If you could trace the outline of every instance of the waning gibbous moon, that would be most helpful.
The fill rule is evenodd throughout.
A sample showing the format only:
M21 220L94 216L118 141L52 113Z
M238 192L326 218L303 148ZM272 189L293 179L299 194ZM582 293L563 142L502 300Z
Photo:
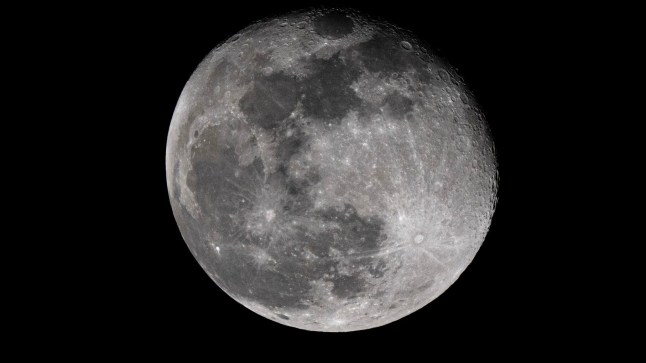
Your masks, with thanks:
M453 284L475 256L489 228L497 197L497 167L490 130L472 94L456 71L423 42L398 27L346 10L316 9L254 23L211 51L190 77L178 101L169 130L166 154L167 182L173 212L182 235L200 265L222 290L252 311L280 323L302 329L320 331L353 331L381 326L397 320L427 305Z

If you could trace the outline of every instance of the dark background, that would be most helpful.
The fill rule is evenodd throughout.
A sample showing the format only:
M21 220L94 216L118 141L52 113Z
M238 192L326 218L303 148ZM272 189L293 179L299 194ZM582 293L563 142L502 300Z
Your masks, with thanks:
M572 145L571 130L580 128L572 98L578 79L566 71L577 67L571 56L578 51L587 36L575 20L586 15L557 7L481 7L397 1L389 4L343 3L416 32L456 66L474 92L491 126L498 154L500 177L499 201L488 235L475 259L454 285L429 305L400 320L374 330L339 334L308 332L280 325L253 313L227 296L200 268L183 241L173 217L166 188L165 169L166 136L176 102L190 74L211 49L253 21L305 7L313 3L236 4L201 6L179 4L146 8L108 7L88 10L86 16L61 29L79 51L68 66L87 75L92 88L79 87L75 92L92 112L88 117L92 125L76 131L93 135L82 140L83 150L92 150L95 166L85 175L84 193L92 207L86 226L92 232L84 237L87 249L75 259L74 280L79 297L68 305L91 341L109 337L110 345L170 347L188 342L196 350L224 349L236 342L248 342L248 350L239 354L285 355L297 347L310 349L313 355L345 350L377 352L395 350L432 356L434 350L450 349L456 358L469 354L472 346L503 352L513 347L537 354L570 344L570 333L584 329L589 324L572 298L580 292L583 277L577 268L575 211L578 187L571 177L583 167Z

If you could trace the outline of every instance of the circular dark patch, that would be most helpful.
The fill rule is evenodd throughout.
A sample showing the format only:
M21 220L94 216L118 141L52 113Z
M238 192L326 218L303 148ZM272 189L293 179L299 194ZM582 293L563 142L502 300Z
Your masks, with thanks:
M349 34L353 31L354 21L341 11L334 11L317 18L314 22L314 29L316 33L325 38L332 39L339 39Z

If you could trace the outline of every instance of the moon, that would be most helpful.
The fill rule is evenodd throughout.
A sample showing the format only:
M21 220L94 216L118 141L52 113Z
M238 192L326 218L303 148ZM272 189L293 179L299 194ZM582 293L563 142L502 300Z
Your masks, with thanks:
M469 265L487 235L497 199L497 164L493 142L486 120L463 78L427 44L404 29L350 10L318 9L291 13L281 17L256 22L213 49L192 74L178 100L168 133L166 155L167 184L172 209L181 234L199 264L221 289L244 306L262 316L285 325L306 330L336 332L368 329L391 323L425 306L445 291Z

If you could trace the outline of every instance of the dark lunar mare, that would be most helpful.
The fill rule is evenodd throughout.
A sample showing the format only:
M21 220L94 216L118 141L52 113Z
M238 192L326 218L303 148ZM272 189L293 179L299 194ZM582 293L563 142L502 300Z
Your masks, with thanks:
M292 113L298 101L300 83L296 77L286 75L280 71L267 76L261 75L255 77L253 88L249 91L240 99L239 104L241 111L245 114L249 121L265 129L272 129L276 127Z
M276 128L294 111L300 98L305 116L336 124L352 109L360 109L362 103L350 86L362 74L357 62L348 62L340 58L340 52L336 52L330 59L320 59L313 56L301 59L307 69L312 74L302 79L279 72L266 75L259 73L254 76L253 87L239 100L239 107L250 122L268 130Z
M318 182L316 174L307 178L295 180L288 175L284 166L268 176L266 184L252 183L260 177L264 177L259 158L248 166L241 166L233 148L225 144L216 146L209 144L213 139L203 132L206 138L201 143L210 147L194 147L193 160L193 169L188 176L188 184L198 197L198 203L205 214L204 221L188 221L191 217L183 213L183 217L188 223L192 239L202 241L202 246L193 246L198 254L207 253L210 237L197 232L197 226L212 223L221 236L222 259L197 258L217 275L217 281L233 295L261 303L269 307L304 309L314 303L310 293L312 281L323 280L333 283L332 293L341 298L353 298L366 290L367 283L359 272L364 271L376 278L383 276L385 261L369 256L371 252L377 251L386 238L383 232L384 221L375 216L365 217L359 216L354 207L348 203L342 207L317 210L312 209L313 202L306 191ZM262 188L276 188L283 187L287 196L282 202L280 217L282 221L299 221L290 233L275 233L270 236L256 236L248 231L245 216L254 206L255 199L241 197L243 189L262 194ZM244 245L262 248L277 261L275 265L259 266L253 256L244 249ZM350 274L338 273L340 261L336 259L331 248L345 255L351 250L362 257L355 259L354 265L346 269ZM287 150L285 155L291 155L302 143L287 138L280 144ZM307 253L319 257L310 263L305 260ZM331 227L320 231L315 227L327 222ZM270 248L268 240L271 236L274 240Z
M332 11L314 19L313 25L315 32L322 37L329 39L339 39L351 33L354 28L354 22L348 15L340 11Z
M329 59L309 62L312 75L302 81L279 72L269 75L257 75L252 89L240 99L240 107L250 122L275 134L278 143L275 156L280 163L276 171L266 176L261 160L257 158L248 166L240 166L240 155L236 154L233 140L223 137L215 127L208 128L200 134L191 152L192 169L187 176L187 184L197 197L197 201L203 214L202 221L187 221L193 218L182 211L182 217L190 228L191 240L203 241L200 246L193 246L201 263L214 273L217 282L233 295L257 302L269 307L305 309L315 302L310 293L313 280L332 282L332 293L340 298L350 299L364 292L368 286L362 274L378 278L383 276L386 261L368 256L386 239L383 233L384 221L375 216L361 217L349 203L339 208L315 210L308 192L310 188L320 182L320 176L315 170L302 177L296 178L290 175L287 166L292 158L308 149L308 137L297 122L289 118L300 96L304 101L304 110L310 117L337 122L351 110L359 105L360 101L348 86L360 75L356 66L346 66L337 55ZM256 196L263 193L263 189L281 189L286 196L278 207L279 222L296 221L289 233L273 233L269 235L257 235L248 230L245 217L254 207ZM207 247L212 237L199 232L198 225L213 225L222 239L221 243L222 259L210 259L205 257L214 252ZM254 256L245 250L244 245L261 248L277 262L272 265L259 265ZM332 247L337 253L346 254L351 250L359 256L339 274L339 261L331 251ZM322 222L334 227L321 232L317 228ZM314 262L304 262L308 253L317 256Z

